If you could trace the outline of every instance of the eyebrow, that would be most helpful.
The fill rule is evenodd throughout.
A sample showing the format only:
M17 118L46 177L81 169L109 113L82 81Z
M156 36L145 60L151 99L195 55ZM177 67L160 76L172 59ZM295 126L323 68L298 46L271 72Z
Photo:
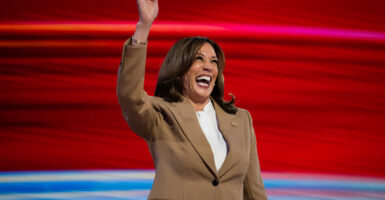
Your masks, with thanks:
M198 56L206 56L203 54L198 52L197 55ZM216 56L212 56L212 58L216 58L217 60L217 57Z

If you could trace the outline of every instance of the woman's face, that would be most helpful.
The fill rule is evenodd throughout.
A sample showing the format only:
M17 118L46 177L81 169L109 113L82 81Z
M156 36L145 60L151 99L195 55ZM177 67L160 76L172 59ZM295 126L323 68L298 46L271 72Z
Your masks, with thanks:
M213 90L218 73L218 60L214 48L208 43L204 43L198 52L193 63L187 72L183 77L183 92L185 97L197 103L202 103L207 102L209 98L212 91Z

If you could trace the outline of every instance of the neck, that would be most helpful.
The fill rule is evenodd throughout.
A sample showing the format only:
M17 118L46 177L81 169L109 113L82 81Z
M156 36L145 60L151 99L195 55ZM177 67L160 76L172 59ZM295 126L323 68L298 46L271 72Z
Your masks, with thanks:
M203 111L204 107L209 103L210 99L208 98L204 100L200 101L195 101L187 97L186 97L191 103L192 104L195 111L195 112L199 111Z

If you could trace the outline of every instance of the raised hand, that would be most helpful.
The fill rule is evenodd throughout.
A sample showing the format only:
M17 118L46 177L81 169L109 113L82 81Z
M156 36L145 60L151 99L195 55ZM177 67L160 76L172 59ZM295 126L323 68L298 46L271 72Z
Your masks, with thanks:
M156 17L157 17L159 9L158 4L158 0L137 0L137 4L139 13L140 20L139 22L143 24L152 24Z
M136 27L135 34L134 32L133 38L141 42L143 42L147 41L147 37L148 37L151 26L153 22L156 18L158 14L159 9L158 4L158 0L137 0L137 3L139 15L139 21Z

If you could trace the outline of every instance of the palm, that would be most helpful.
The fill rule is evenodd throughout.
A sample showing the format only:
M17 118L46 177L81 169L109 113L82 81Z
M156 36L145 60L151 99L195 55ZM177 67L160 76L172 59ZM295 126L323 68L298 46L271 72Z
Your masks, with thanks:
M155 19L157 17L159 8L158 7L158 1L156 0L139 0L137 1L138 7L138 9L140 17L140 21L145 24L152 24L152 23Z

